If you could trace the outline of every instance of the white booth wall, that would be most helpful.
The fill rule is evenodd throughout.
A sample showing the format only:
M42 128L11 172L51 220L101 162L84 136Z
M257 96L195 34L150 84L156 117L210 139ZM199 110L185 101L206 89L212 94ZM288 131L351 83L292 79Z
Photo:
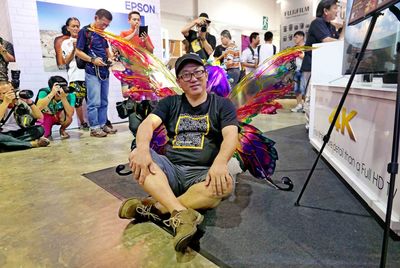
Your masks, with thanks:
M272 31L274 35L274 43L279 49L280 7L276 0L251 0L247 1L227 0L216 1L210 0L193 0L189 1L169 0L161 0L161 24L168 32L169 39L174 40L183 40L184 38L181 33L181 29L192 20L198 17L199 13L206 12L212 22L210 28L209 32L217 37L217 44L220 44L220 35L221 31L226 29L230 31L233 39L237 44L241 45L241 34L249 35L253 32L259 32L262 43L263 35L267 30L262 29L263 16L268 17L269 24L268 31Z

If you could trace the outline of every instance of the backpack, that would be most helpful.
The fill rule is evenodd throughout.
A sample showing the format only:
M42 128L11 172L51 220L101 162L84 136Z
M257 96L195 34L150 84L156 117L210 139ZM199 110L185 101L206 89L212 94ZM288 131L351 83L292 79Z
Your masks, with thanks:
M277 54L276 53L276 49L277 50L275 45L273 45L273 55ZM260 55L260 49L261 45L260 45L257 47L258 55ZM254 52L251 48L253 56L254 58Z
M37 104L39 99L39 93L43 91L44 91L48 94L52 91L48 88L41 88L37 93L35 101L35 104Z
M91 48L92 38L93 32L92 32L87 29L91 26L89 25L82 27L87 31L85 32L86 40L84 50L85 51L89 48ZM76 56L75 57L75 58L78 70L79 69L85 69L86 67L87 62Z

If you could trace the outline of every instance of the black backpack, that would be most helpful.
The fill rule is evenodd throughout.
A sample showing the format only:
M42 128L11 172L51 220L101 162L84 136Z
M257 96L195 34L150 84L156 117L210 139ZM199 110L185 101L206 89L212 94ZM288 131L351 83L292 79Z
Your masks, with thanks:
M91 48L92 38L93 32L88 30L88 28L91 26L89 25L85 26L84 26L82 30L85 29L85 33L86 39L85 46L83 51L86 52L88 48ZM75 55L76 65L77 63L77 68L81 69L85 69L86 67L87 62L80 58L76 56Z

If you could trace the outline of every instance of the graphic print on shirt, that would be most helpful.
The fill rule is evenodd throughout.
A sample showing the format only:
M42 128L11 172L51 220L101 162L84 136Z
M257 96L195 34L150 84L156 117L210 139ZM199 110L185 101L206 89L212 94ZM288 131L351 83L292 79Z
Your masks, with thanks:
M193 115L181 114L178 119L175 128L175 136L172 143L173 148L182 149L203 149L205 135L209 134L210 123L208 114L204 115L195 116Z

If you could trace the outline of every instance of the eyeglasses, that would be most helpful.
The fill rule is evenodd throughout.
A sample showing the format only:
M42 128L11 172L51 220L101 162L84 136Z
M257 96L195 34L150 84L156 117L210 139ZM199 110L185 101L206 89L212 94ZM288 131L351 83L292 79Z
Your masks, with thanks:
M192 78L193 75L196 79L202 78L204 76L205 72L205 70L197 70L191 73L189 72L184 73L179 76L179 78L186 82L189 82Z

